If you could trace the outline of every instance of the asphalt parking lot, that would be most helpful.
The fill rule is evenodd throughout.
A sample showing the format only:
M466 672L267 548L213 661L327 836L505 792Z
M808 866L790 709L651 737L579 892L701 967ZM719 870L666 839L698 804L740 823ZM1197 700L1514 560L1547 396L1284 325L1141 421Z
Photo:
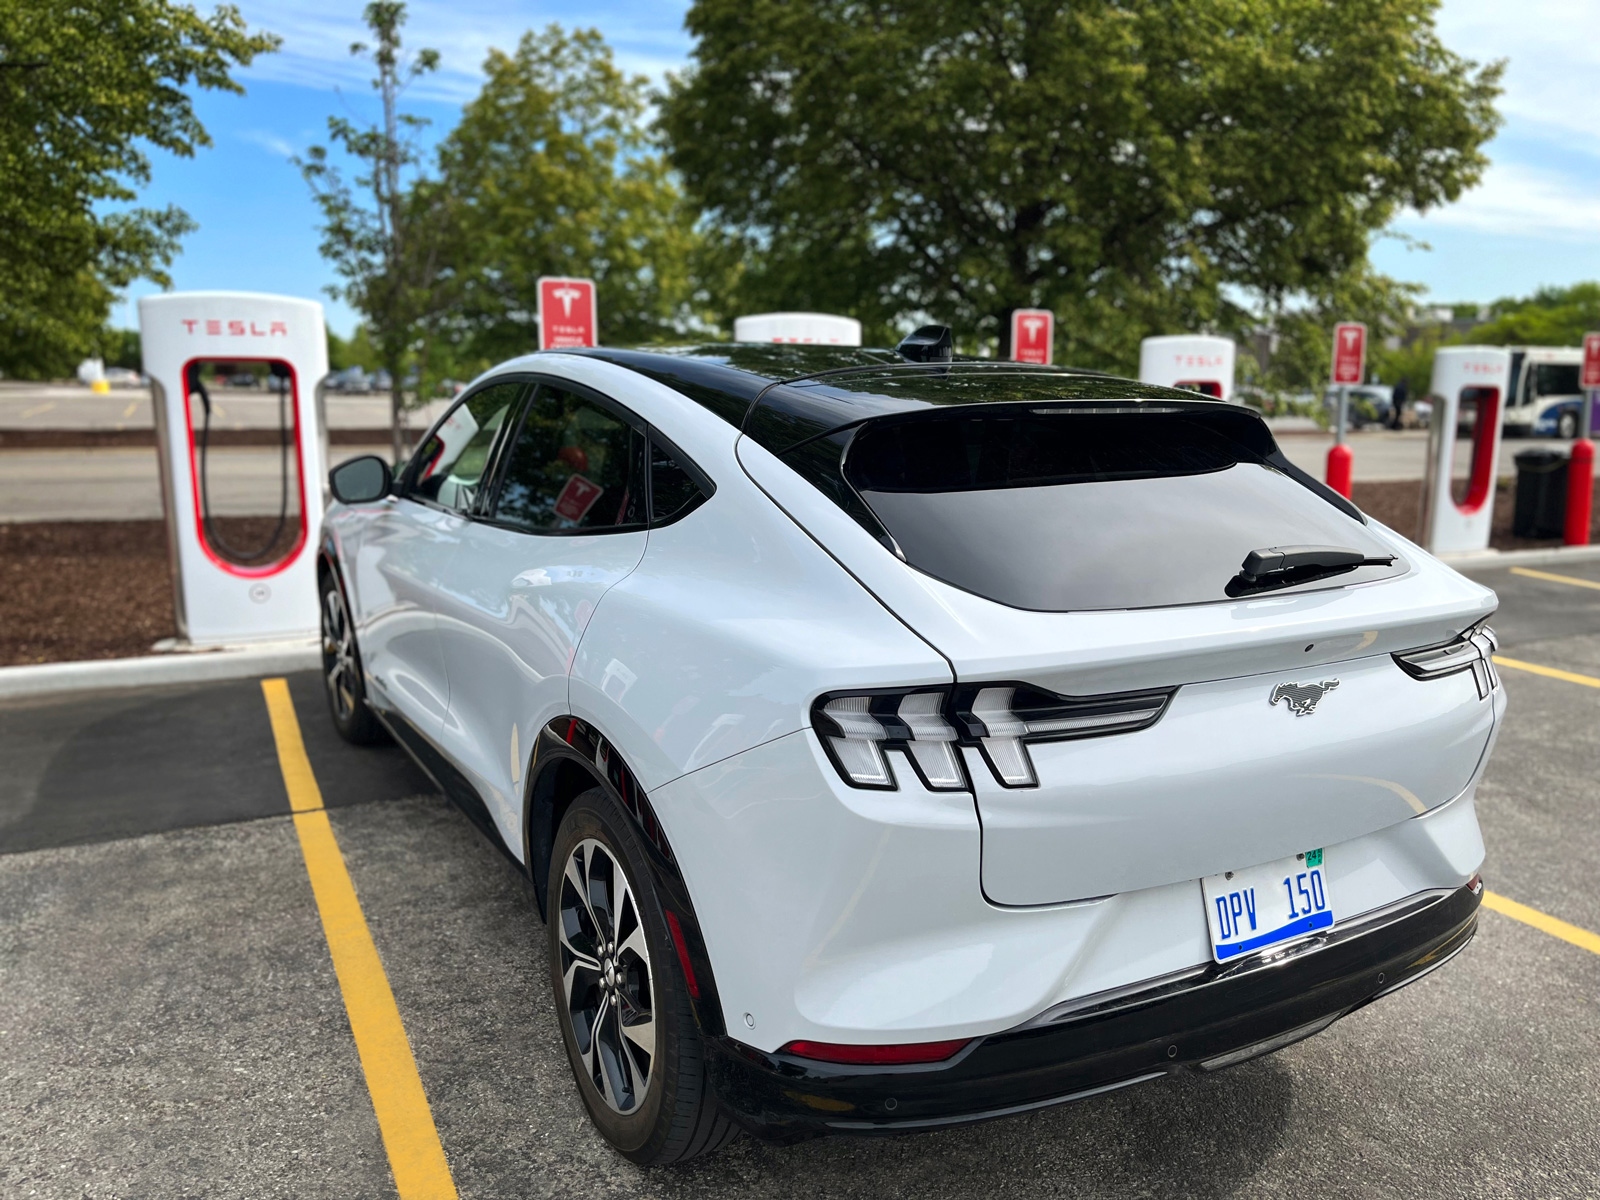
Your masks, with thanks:
M522 879L394 747L356 751L335 739L313 674L276 685L256 680L0 704L0 1195L7 1197L379 1197L402 1196L788 1196L1594 1196L1600 1192L1600 938L1600 892L1594 882L1600 847L1600 563L1479 574L1496 590L1510 715L1478 798L1489 891L1528 910L1482 912L1478 940L1450 966L1305 1042L1214 1076L1179 1076L1029 1116L896 1140L829 1140L777 1149L746 1139L688 1166L644 1173L612 1153L590 1129L568 1072L544 978L539 920ZM384 1028L383 995L399 1022Z

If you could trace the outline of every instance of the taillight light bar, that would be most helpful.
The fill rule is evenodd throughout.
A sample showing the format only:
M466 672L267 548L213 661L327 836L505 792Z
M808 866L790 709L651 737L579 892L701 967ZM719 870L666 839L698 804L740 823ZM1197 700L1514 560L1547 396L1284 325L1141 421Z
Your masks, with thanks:
M1171 688L1079 698L1059 696L1020 683L985 683L942 689L915 689L837 694L820 697L813 710L813 723L837 770L851 786L889 790L897 787L886 749L905 751L923 784L931 790L965 790L969 787L959 747L964 744L978 748L1001 786L1020 788L1037 786L1037 777L1025 744L1133 732L1157 723L1177 689Z
M1138 731L1158 722L1176 690L1172 688L1080 698L1063 697L1023 685L983 684L955 688L954 704L957 724L981 749L997 780L1006 787L1036 787L1036 775L1025 743L1088 738Z
M791 1041L779 1049L778 1053L822 1062L851 1065L903 1065L942 1062L952 1058L974 1040L967 1039L919 1043L876 1045L835 1044L801 1040Z
M844 780L857 787L893 790L898 786L884 751L889 748L904 749L925 786L932 790L967 790L967 779L957 747L958 733L943 714L948 702L948 689L847 694L821 697L813 708L813 724Z
M1410 651L1398 652L1391 655L1399 667L1414 678L1425 681L1439 679L1468 670L1472 672L1480 700L1487 699L1500 682L1492 657L1498 649L1498 641L1494 632L1486 623L1480 622L1450 642Z

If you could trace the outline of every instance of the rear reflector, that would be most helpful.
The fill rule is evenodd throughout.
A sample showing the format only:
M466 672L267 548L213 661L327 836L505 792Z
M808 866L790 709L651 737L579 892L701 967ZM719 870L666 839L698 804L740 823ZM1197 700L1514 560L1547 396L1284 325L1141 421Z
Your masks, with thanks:
M920 1043L879 1045L856 1045L824 1043L800 1040L791 1042L780 1048L779 1053L824 1062L855 1065L898 1065L942 1062L952 1057L969 1044L972 1039Z
M665 914L684 975L687 988L691 998L698 1000L700 993L684 936L677 916L668 909Z

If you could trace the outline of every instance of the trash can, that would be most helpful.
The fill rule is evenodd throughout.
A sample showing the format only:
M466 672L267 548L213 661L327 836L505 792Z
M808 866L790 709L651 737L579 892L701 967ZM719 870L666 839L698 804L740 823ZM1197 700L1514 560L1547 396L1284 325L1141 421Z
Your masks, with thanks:
M1513 534L1518 537L1534 539L1557 538L1563 537L1569 456L1563 451L1544 449L1528 449L1515 454L1516 482L1513 522Z

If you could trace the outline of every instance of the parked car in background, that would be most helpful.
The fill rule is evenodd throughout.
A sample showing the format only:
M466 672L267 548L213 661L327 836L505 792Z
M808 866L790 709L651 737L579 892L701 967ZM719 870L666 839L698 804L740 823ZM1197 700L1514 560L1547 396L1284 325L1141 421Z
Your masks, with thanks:
M137 371L129 368L121 367L111 367L105 369L104 376L107 383L113 388L143 386L146 382L145 378Z
M1348 420L1350 428L1361 428L1377 425L1388 425L1393 413L1392 388L1384 385L1364 384L1341 387L1329 387L1324 393L1323 402L1331 424L1337 420L1340 391L1348 392Z
M1557 410L1555 421L1544 425L1553 435L1560 426L1560 410L1570 401L1574 407L1582 395L1581 380L1583 353L1580 347L1538 347L1511 347L1511 367L1508 398L1502 421L1505 434L1509 436L1527 436L1535 433L1546 411ZM1560 433L1562 437L1575 436L1577 425L1571 422L1572 434Z
M361 366L352 366L329 374L325 390L346 394L366 394L372 391L371 379Z
M552 1008L583 1104L610 1145L639 1164L674 1162L717 1148L742 1128L773 1139L916 1132L1034 1110L1187 1071L1210 1073L1304 1039L1448 962L1474 936L1484 851L1473 802L1506 701L1492 661L1494 593L1417 549L1294 465L1252 408L1061 367L950 359L948 329L923 329L895 350L781 345L547 352L508 361L470 384L397 474L375 455L335 466L318 549L326 690L335 729L356 743L393 736L530 879L543 917ZM1431 1069L1421 1041L1387 1064L1349 1055L1344 1082L1353 1097Z

